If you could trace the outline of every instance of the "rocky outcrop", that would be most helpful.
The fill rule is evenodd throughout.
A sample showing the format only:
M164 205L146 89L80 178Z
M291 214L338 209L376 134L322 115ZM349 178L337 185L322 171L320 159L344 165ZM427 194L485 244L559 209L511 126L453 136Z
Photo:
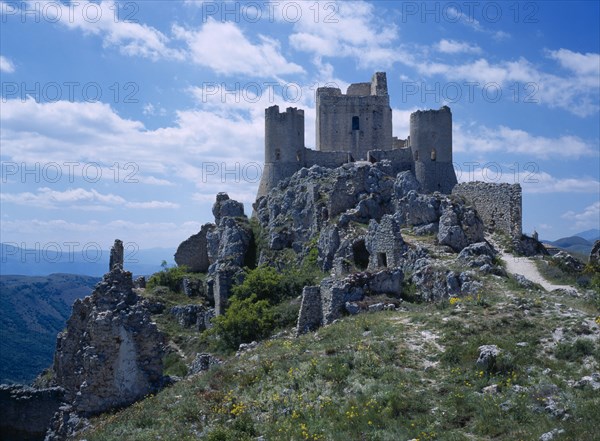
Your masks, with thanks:
M583 270L584 266L583 262L564 251L560 251L551 258L571 272L580 272Z
M600 240L596 240L594 244L590 253L589 259L589 263L593 265L600 265Z
M0 438L4 440L42 440L53 416L59 409L64 399L64 389L57 387L42 389L36 389L21 385L0 385Z
M483 241L484 239L484 225L474 209L457 202L446 199L441 205L441 215L439 219L439 230L437 236L438 242L443 245L447 245L455 251L459 252L470 244Z
M215 218L215 224L208 223L202 226L200 232L190 237L179 245L175 258L177 264L187 266L192 272L207 272L206 289L195 281L184 279L182 289L189 297L201 296L210 298L209 303L215 306L215 313L218 315L223 313L226 307L232 285L243 276L242 268L251 263L254 244L255 239L248 220L244 213L243 203L230 199L226 193L218 193L212 208L212 212Z
M181 326L185 328L193 328L201 332L211 327L212 326L210 321L214 315L214 309L205 307L205 306L194 304L189 305L179 305L171 308L170 313L175 317L179 324Z
M236 281L240 281L243 276L242 268L246 263L254 243L253 233L248 220L244 214L243 204L230 199L226 193L219 193L212 210L215 217L216 228L207 233L207 249L210 265L208 271L207 283L209 294L214 298L215 314L219 315L224 313L230 293L231 288Z
M72 404L74 412L92 414L127 405L160 388L162 384L162 361L164 337L158 330L144 302L134 293L131 273L124 270L116 263L96 287L92 295L74 303L72 314L67 323L66 330L58 334L53 370L56 383L65 389L65 399Z
M44 441L63 441L71 439L85 429L89 428L90 424L89 420L76 411L71 405L62 405L59 409L53 416L45 436Z
M117 239L111 249L110 254L109 267L109 271L113 269L118 266L123 268L124 262L124 248L122 240Z

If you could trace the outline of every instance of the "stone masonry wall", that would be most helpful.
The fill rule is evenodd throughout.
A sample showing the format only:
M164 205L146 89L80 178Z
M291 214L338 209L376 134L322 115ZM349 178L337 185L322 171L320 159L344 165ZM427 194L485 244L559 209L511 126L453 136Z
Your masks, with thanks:
M522 192L520 184L509 184L505 183L499 184L480 182L470 182L458 184L454 187L452 194L462 196L474 206L484 223L487 231L499 231L504 233L515 239L520 239L522 234Z

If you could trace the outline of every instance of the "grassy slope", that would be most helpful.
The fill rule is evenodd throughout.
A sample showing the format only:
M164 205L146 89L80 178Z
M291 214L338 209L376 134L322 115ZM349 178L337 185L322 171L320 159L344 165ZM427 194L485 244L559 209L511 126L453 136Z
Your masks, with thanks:
M262 435L267 440L478 440L537 440L541 434L556 428L565 430L555 440L597 440L595 423L600 407L600 394L588 388L574 388L569 382L598 371L600 362L598 310L593 300L522 290L512 281L491 276L486 279L482 297L438 304L407 304L404 311L374 313L350 317L297 339L286 336L263 342L255 349L238 357L232 356L221 366L181 382L122 411L96 418L93 423L96 428L80 436L89 441L178 439L239 440L254 439ZM495 368L487 370L477 367L478 347L483 344L496 344L504 351ZM497 393L482 393L483 387L497 385ZM553 340L561 331L564 337L558 344ZM553 416L549 407L557 409L558 416Z

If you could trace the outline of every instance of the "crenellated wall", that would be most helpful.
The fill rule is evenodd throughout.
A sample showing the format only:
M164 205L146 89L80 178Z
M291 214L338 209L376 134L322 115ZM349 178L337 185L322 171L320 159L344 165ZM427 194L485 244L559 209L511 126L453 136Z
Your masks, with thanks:
M389 103L386 74L377 71L369 82L351 84L344 95L339 88L323 87L316 90L316 150L306 149L304 141L304 110L289 107L281 113L278 106L271 106L265 110L265 161L257 198L265 195L282 181L290 177L301 168L316 165L332 168L351 162L365 160L372 162L389 160L391 164L390 173L411 170L426 193L438 192L449 194L457 181L452 162L452 115L450 109L445 106L438 110L417 111L410 115L410 135L406 140L392 137L392 113Z

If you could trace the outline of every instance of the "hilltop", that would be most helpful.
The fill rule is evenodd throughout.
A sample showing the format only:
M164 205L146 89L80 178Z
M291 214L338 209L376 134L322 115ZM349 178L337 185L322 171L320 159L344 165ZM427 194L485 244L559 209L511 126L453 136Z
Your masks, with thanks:
M481 287L477 294L447 298L432 302L419 301L414 291L406 290L399 298L383 300L397 305L390 310L344 316L330 325L297 338L288 326L258 344L245 345L236 353L219 353L220 362L205 372L195 374L123 411L91 419L94 428L77 437L85 440L202 439L216 440L293 439L329 440L356 439L407 440L537 439L546 434L546 440L593 440L595 436L595 416L600 403L599 291L547 291L517 275L477 274ZM157 315L158 326L168 331L191 362L203 339L170 319ZM406 243L441 253L433 238L415 236L406 228L402 233ZM436 257L451 267L454 257L443 252ZM482 347L497 347L498 354L486 359ZM366 304L381 305L382 297L365 298Z

